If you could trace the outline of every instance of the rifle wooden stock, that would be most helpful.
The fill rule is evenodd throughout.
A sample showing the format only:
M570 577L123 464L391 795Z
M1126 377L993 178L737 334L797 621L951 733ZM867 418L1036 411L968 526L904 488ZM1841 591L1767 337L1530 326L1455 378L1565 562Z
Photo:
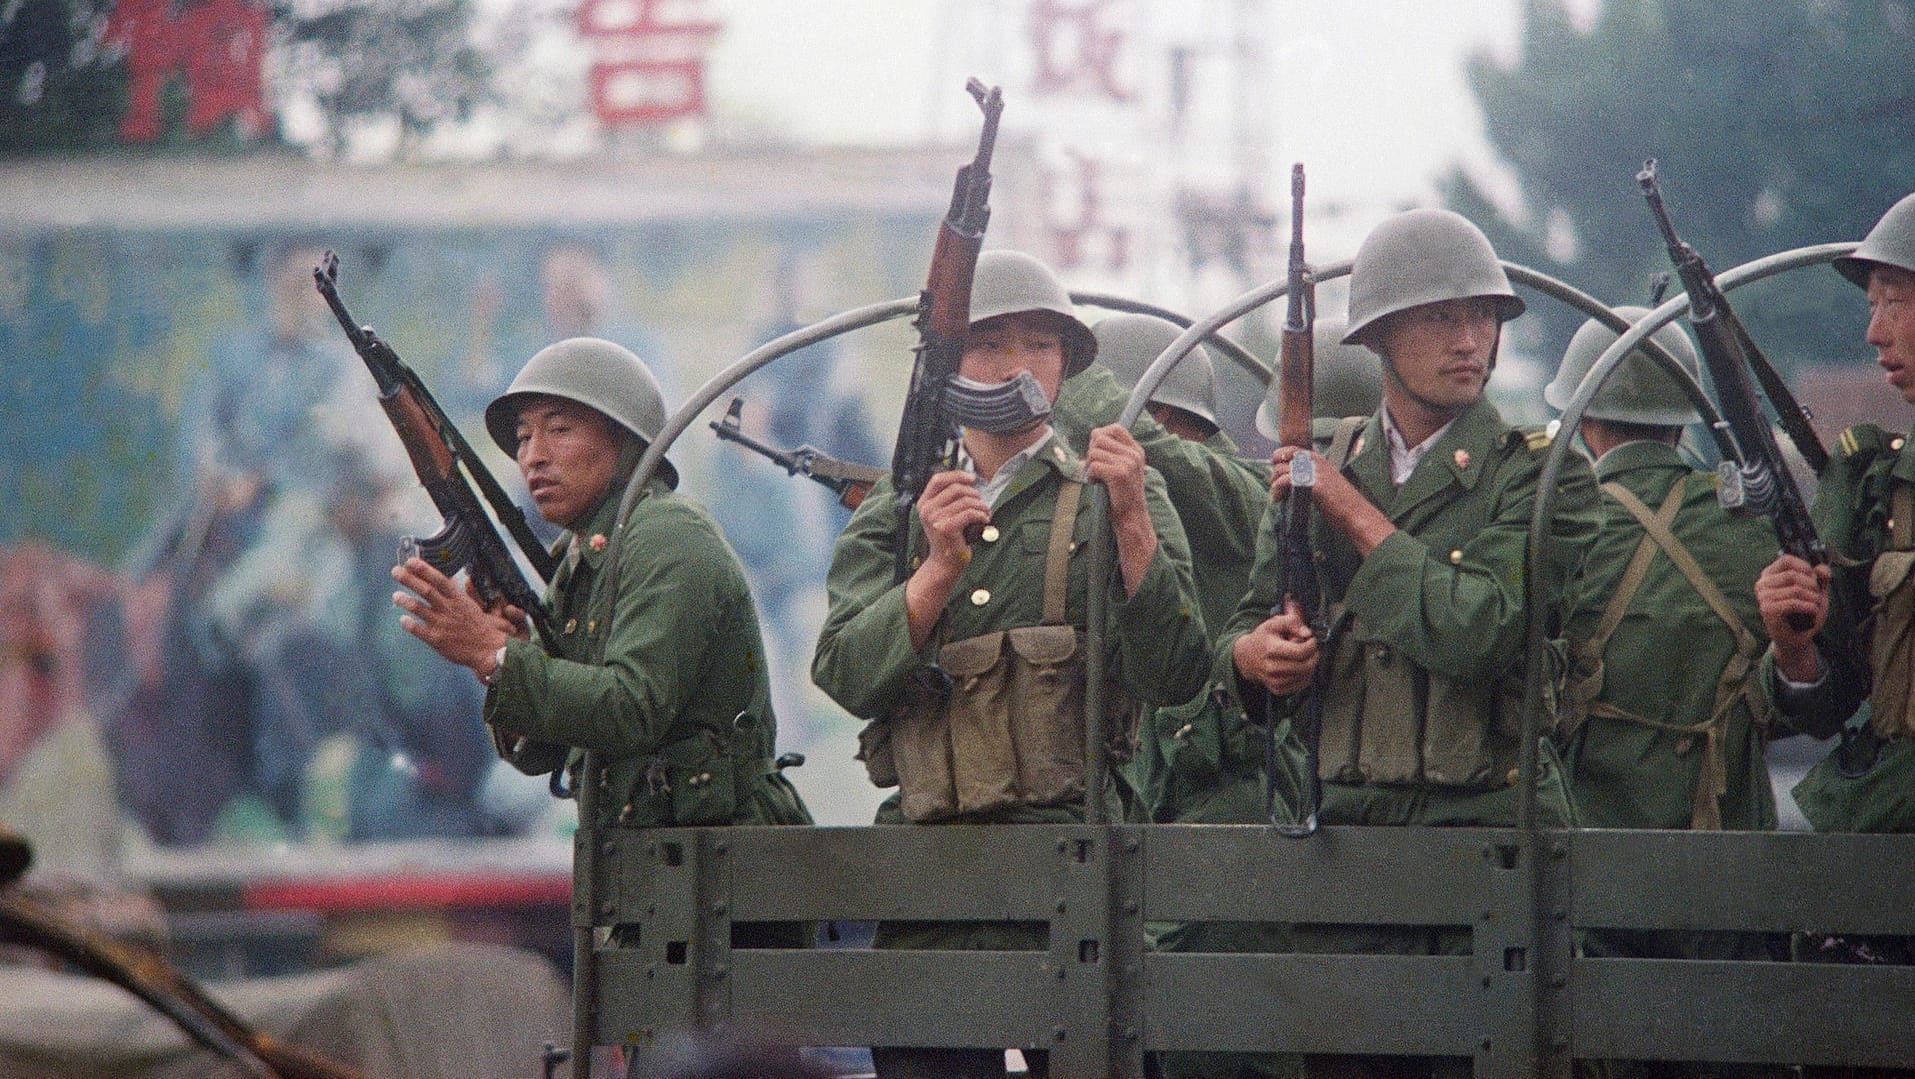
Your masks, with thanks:
M377 383L381 405L405 449L418 478L445 520L439 534L415 541L419 554L449 576L466 569L475 589L488 604L501 598L524 611L546 649L556 646L556 628L541 599L525 579L466 477L480 484L490 502L539 573L548 579L557 567L549 552L533 537L520 512L486 470L414 372L369 328L353 320L336 290L338 258L329 251L314 272L316 286Z
M940 227L915 324L919 337L911 378L894 449L892 472L896 503L894 579L902 583L910 573L909 546L912 510L932 474L949 462L957 433L944 408L944 389L957 370L969 324L971 284L989 217L990 166L1002 104L1001 91L972 77L965 86L985 115L978 149L972 162L958 170L951 205Z
M1303 232L1304 166L1297 162L1292 172L1292 239L1289 252L1287 316L1281 332L1279 364L1279 443L1299 451L1292 468L1293 484L1285 496L1279 524L1281 545L1280 580L1272 616L1279 614L1293 601L1323 648L1320 664L1329 664L1326 621L1311 541L1313 459L1304 455L1313 451L1314 313L1314 279L1304 256ZM1315 679L1304 692L1296 723L1297 733L1306 747L1305 806L1300 806L1297 823L1273 822L1284 835L1302 837L1315 833L1322 792L1317 774L1321 713L1321 684ZM1277 762L1275 735L1278 724L1273 705L1267 720L1269 744L1266 748L1266 799L1272 812L1275 807L1274 772Z

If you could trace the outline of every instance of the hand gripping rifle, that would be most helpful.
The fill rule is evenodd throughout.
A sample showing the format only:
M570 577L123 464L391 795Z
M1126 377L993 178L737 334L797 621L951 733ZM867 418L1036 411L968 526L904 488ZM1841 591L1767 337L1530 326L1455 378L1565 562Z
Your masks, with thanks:
M1636 178L1666 242L1675 271L1690 299L1690 320L1719 399L1721 411L1737 452L1735 460L1724 459L1717 467L1719 499L1726 509L1742 515L1765 515L1770 519L1783 551L1816 566L1828 560L1826 545L1816 533L1806 504L1783 457L1750 376L1751 365L1768 370L1769 365L1741 325L1700 255L1677 235L1660 195L1655 159L1649 159ZM1787 410L1771 393L1779 413L1794 413L1784 425L1799 448L1817 470L1816 458L1827 459L1799 407L1789 398ZM1791 617L1792 626L1805 630L1811 619L1803 615ZM1797 427L1808 432L1805 437L1796 434Z
M1303 237L1304 165L1295 163L1292 174L1292 232L1288 268L1288 312L1281 331L1279 371L1279 444L1301 451L1292 460L1291 483L1278 524L1280 547L1278 597L1271 615L1282 614L1287 602L1294 601L1323 649L1321 664L1328 664L1328 630L1311 540L1311 490L1316 479L1313 451L1314 307L1314 278L1305 260ZM1274 712L1268 717L1265 761L1266 807L1282 835L1305 837L1317 830L1321 793L1317 762L1322 709L1320 675L1299 697L1294 726L1306 749L1305 806L1300 806L1296 823L1275 822L1276 734L1278 726Z
M723 418L711 422L710 426L720 439L736 443L766 458L786 470L789 475L802 475L832 490L838 497L839 504L854 510L862 503L876 482L884 473L880 468L838 460L808 445L801 445L794 450L779 450L744 433L741 426L743 398L734 398Z
M405 448L417 475L445 519L438 534L424 539L406 538L403 545L449 576L466 569L477 592L488 605L502 598L523 610L545 647L558 639L550 615L522 574L472 489L475 482L540 576L549 580L557 565L526 524L522 511L514 505L417 376L371 328L354 322L336 291L338 258L329 250L314 271L316 285L377 383L380 402Z
M951 205L940 226L926 287L921 291L915 325L919 335L913 370L896 440L891 473L896 496L894 580L903 582L910 574L909 545L912 512L932 474L952 461L957 433L944 408L945 388L959 364L968 327L972 279L989 217L990 167L1002 104L1001 90L971 77L965 87L984 113L984 122L975 159L957 172Z

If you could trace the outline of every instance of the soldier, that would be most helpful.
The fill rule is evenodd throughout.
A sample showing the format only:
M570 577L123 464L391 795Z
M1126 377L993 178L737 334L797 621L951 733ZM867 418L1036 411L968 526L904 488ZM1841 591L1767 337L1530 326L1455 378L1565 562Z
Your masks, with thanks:
M634 353L601 338L568 338L539 351L485 413L493 441L513 455L541 516L566 530L554 546L561 563L545 595L560 639L534 644L517 609L491 610L419 557L394 568L403 626L449 661L466 667L488 688L483 711L497 749L512 765L533 776L566 766L575 785L584 748L601 754L600 826L810 823L809 814L774 762L776 729L756 612L737 558L703 508L675 492L677 473L667 461L651 479L625 525L615 604L597 593L621 495L643 452L664 426L667 412L657 382Z
M1317 461L1313 521L1332 633L1319 641L1293 604L1273 615L1278 507L1265 514L1251 589L1219 643L1215 684L1254 714L1271 695L1290 708L1323 663L1320 820L1327 824L1510 826L1516 822L1524 640L1528 609L1524 568L1533 498L1549 439L1542 431L1511 428L1484 395L1504 323L1524 311L1486 237L1469 221L1446 210L1419 209L1392 216L1372 231L1358 250L1351 278L1347 342L1359 343L1379 355L1384 378L1383 406L1370 418L1319 427L1329 438ZM1384 929L1350 926L1299 926L1297 946L1308 951L1468 954L1468 928ZM1594 490L1587 467L1573 462L1561 477L1547 587L1558 593L1597 532ZM1467 1060L1310 1057L1303 1062L1307 1075L1424 1075L1468 1068ZM1575 820L1560 768L1545 740L1538 775L1537 818L1544 827L1571 827ZM1280 447L1272 456L1272 500L1288 494L1294 447Z
M1808 773L1793 793L1804 814L1817 831L1891 833L1915 830L1915 694L1915 575L1915 452L1906 436L1895 436L1866 423L1845 431L1814 495L1810 515L1830 550L1832 569L1782 554L1763 570L1754 590L1769 634L1777 704L1785 718L1819 738L1843 730L1843 744ZM1842 276L1866 290L1870 314L1866 335L1891 388L1905 401L1915 405L1915 198L1915 193L1900 200L1884 215L1851 256L1834 261ZM1915 955L1907 938L1811 939L1805 958L1910 963ZM1787 619L1798 612L1812 617L1812 628L1798 631ZM1844 727L1865 699L1871 704L1867 719Z
M1684 426L1702 421L1677 381L1645 351L1635 350L1621 362L1591 400L1578 429L1604 493L1604 525L1567 598L1568 679L1558 737L1581 825L1606 828L1775 830L1779 823L1764 750L1773 733L1771 701L1758 672L1767 639L1752 589L1774 546L1774 534L1765 518L1733 515L1719 504L1713 477L1692 468L1676 449ZM1590 930L1581 943L1587 955L1680 959L1777 959L1761 934ZM1617 333L1592 319L1571 340L1556 378L1543 391L1547 403L1561 410ZM1609 1061L1600 1066L1607 1076L1778 1075L1771 1067ZM1698 378L1699 360L1686 334L1671 324L1652 339ZM1616 313L1635 322L1648 312L1623 306Z
M1132 429L1151 467L1161 473L1190 545L1193 577L1208 628L1225 625L1245 590L1254 553L1255 524L1267 500L1267 467L1240 459L1235 442L1216 424L1212 360L1201 344L1170 369ZM1116 419L1146 368L1183 332L1175 324L1147 314L1118 314L1101 319L1093 328L1098 361L1066 381L1053 416L1056 428L1080 446L1093 426ZM1138 801L1132 813L1153 820L1173 820L1185 796L1206 797L1226 782L1214 718L1198 733L1200 698L1193 706L1167 710L1147 709L1141 721L1138 754L1130 773ZM1178 770L1177 790L1166 789L1173 776L1168 762L1180 756L1189 757ZM1261 759L1260 749L1250 765L1252 778ZM1158 720L1173 717L1169 727Z
M971 300L972 319L950 398L965 454L960 467L934 474L917 504L908 580L894 581L895 496L887 478L879 482L837 541L828 578L829 609L812 665L815 682L852 714L872 721L860 739L874 783L901 788L878 809L878 823L1066 823L1084 819L1084 646L1088 589L1084 549L1093 526L1080 493L1087 481L1106 484L1118 571L1112 582L1108 636L1113 684L1146 705L1188 700L1202 687L1206 635L1190 572L1185 535L1159 477L1130 433L1112 424L1092 430L1083 461L1057 436L1046 415L1064 380L1090 365L1097 344L1049 267L1025 254L990 250L978 261ZM950 924L885 922L876 928L876 947L1028 950L1046 947L1043 923ZM1005 1076L1004 1053L996 1049L878 1048L872 1052L878 1076ZM1126 734L1134 713L1119 699L1106 710L1115 729ZM1033 1074L1044 1074L1046 1058L1031 1052Z

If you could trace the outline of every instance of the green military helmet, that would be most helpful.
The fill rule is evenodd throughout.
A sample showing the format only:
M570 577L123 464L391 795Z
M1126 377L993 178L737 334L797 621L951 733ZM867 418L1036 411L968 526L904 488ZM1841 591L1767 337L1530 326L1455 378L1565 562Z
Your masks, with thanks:
M1048 311L1063 317L1059 329L1065 345L1065 378L1079 373L1091 363L1097 353L1097 342L1089 327L1078 319L1068 293L1054 272L1038 258L1016 251L996 249L980 253L974 272L969 317L972 324L997 316L1029 311Z
M601 413L648 444L656 440L666 423L667 412L660 384L640 358L620 344L598 338L574 337L557 342L539 351L524 366L503 395L493 400L485 410L486 428L496 444L509 455L517 455L517 413L528 397L549 395L582 404ZM661 463L661 469L675 484L675 472L668 463Z
M1343 343L1345 325L1339 320L1318 318L1313 326L1313 366L1312 411L1315 418L1337 418L1372 415L1381 403L1383 383L1379 365L1374 355L1362 346ZM1255 426L1259 433L1273 441L1278 438L1278 419L1280 415L1280 378L1272 377L1264 399L1255 412Z
M1698 412L1678 380L1642 348L1634 349L1619 363L1589 403L1583 415L1587 418L1653 426L1681 426L1702 421ZM1560 411L1566 408L1582 381L1603 354L1621 335L1593 318L1580 327L1567 347L1556 377L1544 390L1545 402ZM1700 368L1698 356L1686 332L1672 322L1651 334L1651 339L1676 359L1692 378L1699 378ZM1621 306L1613 310L1633 325L1649 313L1645 307Z
M1184 332L1181 327L1167 320L1146 314L1118 313L1100 320L1092 327L1098 361L1110 368L1116 381L1127 389L1134 388L1152 362ZM1150 398L1152 402L1178 408L1202 418L1213 427L1220 427L1215 414L1214 366L1208 353L1200 343L1171 367Z
M1495 297L1500 321L1514 319L1525 311L1525 302L1517 297L1489 240L1474 224L1452 210L1424 208L1401 212L1376 226L1359 246L1350 275L1347 330L1343 343L1360 343L1367 332L1383 317L1424 304L1476 297Z
M1832 260L1833 266L1855 285L1866 288L1872 267L1876 264L1892 266L1915 274L1915 192L1904 197L1887 211L1852 254Z

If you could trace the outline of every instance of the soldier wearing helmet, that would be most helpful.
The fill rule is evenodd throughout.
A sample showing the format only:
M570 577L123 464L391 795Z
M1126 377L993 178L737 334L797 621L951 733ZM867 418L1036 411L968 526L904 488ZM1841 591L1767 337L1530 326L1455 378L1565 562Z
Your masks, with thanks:
M895 497L887 477L875 486L836 543L828 578L829 608L813 662L814 681L850 712L870 721L859 742L874 783L900 787L878 810L878 823L1066 823L1084 820L1084 662L1090 580L1085 557L1093 525L1082 490L1088 482L1106 485L1118 572L1110 584L1108 730L1127 738L1136 719L1132 703L1169 704L1190 699L1201 688L1207 637L1192 581L1186 536L1159 477L1132 435L1114 424L1094 429L1081 459L1052 426L1050 412L1065 379L1090 365L1098 346L1050 268L1026 254L987 250L977 262L962 360L947 398L963 433L961 467L934 474L917 503L908 579L894 581ZM882 922L876 930L876 947L1041 950L1046 944L1042 925ZM1004 1076L1002 1049L876 1048L872 1053L878 1076Z
M1829 548L1831 565L1813 567L1786 554L1775 559L1756 582L1756 595L1769 633L1778 706L1790 720L1822 735L1843 729L1843 745L1806 775L1793 794L1810 823L1819 831L1900 832L1915 830L1915 807L1906 794L1915 784L1915 451L1909 438L1866 423L1843 432L1814 496L1810 515ZM1866 292L1870 316L1865 336L1893 392L1915 405L1915 193L1892 206L1850 256L1835 260L1835 269ZM1870 951L1907 962L1915 959L1909 940L1869 941ZM1812 628L1798 631L1787 619L1798 612L1811 616ZM1865 722L1853 719L1864 699L1873 705Z
M561 561L545 595L559 639L534 643L517 608L490 609L422 559L411 558L393 570L403 626L449 661L469 668L487 688L483 714L502 757L530 775L565 767L575 775L584 749L601 754L601 826L809 823L796 792L774 766L776 730L758 618L739 562L705 509L675 492L677 473L664 463L635 504L616 549L610 544L623 491L644 451L665 426L666 408L657 381L638 357L615 342L569 337L538 352L484 413L494 442L513 456L541 516L564 529L553 550ZM612 549L620 559L616 602L597 594Z
M1717 500L1714 476L1694 468L1677 450L1684 426L1702 420L1679 380L1644 348L1621 359L1590 399L1578 430L1603 492L1604 526L1567 595L1564 629L1569 663L1558 735L1581 825L1605 828L1775 830L1779 820L1764 752L1770 739L1794 732L1771 727L1771 703L1759 665L1768 642L1752 589L1775 544L1766 519L1731 514ZM1748 960L1773 958L1761 935L1720 932L1589 930L1582 943L1590 956ZM1544 397L1550 406L1563 410L1618 333L1592 318L1576 332ZM1698 356L1686 333L1671 323L1650 338L1693 379L1700 377ZM1609 1062L1609 1075L1649 1074L1631 1062ZM1615 312L1633 323L1648 311L1626 305ZM1708 1072L1712 1074L1770 1074L1771 1069Z
M1319 767L1323 793L1317 819L1326 824L1505 826L1516 824L1527 594L1525 564L1533 501L1549 438L1541 431L1511 428L1484 395L1504 323L1524 310L1490 244L1476 226L1449 210L1420 209L1394 215L1375 228L1360 246L1352 269L1345 340L1375 352L1383 375L1382 407L1373 416L1319 424L1313 516L1315 556L1322 569L1329 635L1320 641L1293 604L1275 613L1278 501L1288 495L1296 447L1281 447L1272 455L1272 508L1265 514L1250 591L1219 641L1214 690L1240 699L1251 715L1294 707L1297 693L1316 685L1322 707ZM1307 951L1463 954L1470 948L1467 929L1376 931L1352 927L1301 926L1297 946ZM1558 594L1597 531L1594 493L1587 467L1573 465L1563 474L1546 586ZM1546 743L1540 749L1536 816L1546 828L1575 824L1560 768ZM1434 1063L1305 1058L1305 1074L1411 1074Z

